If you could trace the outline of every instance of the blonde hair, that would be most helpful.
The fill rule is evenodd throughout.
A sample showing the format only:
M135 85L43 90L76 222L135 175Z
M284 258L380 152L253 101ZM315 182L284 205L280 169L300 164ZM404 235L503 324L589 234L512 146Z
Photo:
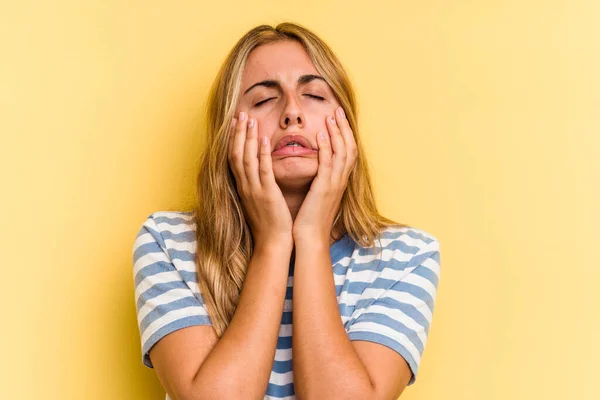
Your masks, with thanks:
M196 259L199 287L212 324L218 336L221 337L234 314L246 272L253 250L253 241L250 228L245 219L236 187L235 179L228 163L228 137L241 90L242 74L248 57L252 50L259 46L279 41L294 40L303 45L311 61L330 86L344 111L354 134L358 152L356 165L350 177L331 231L341 232L340 238L347 233L355 242L365 247L371 247L383 228L389 226L404 226L380 215L376 208L365 155L358 133L357 115L355 95L347 74L333 51L316 35L301 25L287 22L278 24L275 28L267 25L260 25L247 32L232 49L220 69L209 93L206 118L207 144L201 156L197 185L197 207L194 213L197 229L197 248Z

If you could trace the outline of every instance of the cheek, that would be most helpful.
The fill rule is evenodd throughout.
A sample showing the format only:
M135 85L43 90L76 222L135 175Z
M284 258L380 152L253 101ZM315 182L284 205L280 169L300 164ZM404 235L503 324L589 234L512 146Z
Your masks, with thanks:
M312 139L316 141L316 136L318 132L322 131L323 132L327 132L327 127L326 120L327 114L322 113L316 117L311 118L306 126L306 133L312 135Z
M274 120L270 118L260 118L252 117L256 119L258 128L258 137L259 139L266 135L272 142L274 134L277 130L278 121Z
M327 108L323 107L316 112L308 119L311 124L311 128L316 132L321 131L327 131L327 124L326 119L330 116L335 116L335 109L338 107L330 108L328 105Z

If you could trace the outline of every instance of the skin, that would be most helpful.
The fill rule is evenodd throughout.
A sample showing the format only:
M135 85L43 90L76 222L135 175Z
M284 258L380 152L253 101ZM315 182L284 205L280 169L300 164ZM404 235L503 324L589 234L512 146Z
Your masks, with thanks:
M307 139L318 152L313 154L286 157L274 156L270 159L272 175L283 196L293 222L293 234L311 235L316 234L328 240L333 221L347 183L347 179L356 159L356 147L351 130L343 114L336 113L341 107L329 85L324 80L314 79L304 84L297 82L302 75L320 75L300 43L293 41L282 41L255 48L250 54L243 74L241 98L236 108L236 132L230 145L230 153L238 152L240 159L251 156L240 154L248 152L256 154L257 159L247 162L253 166L247 168L240 162L233 170L240 178L244 174L248 175L248 169L256 169L264 163L261 158L261 139L266 136L269 140L268 146L271 153L278 140L288 134L298 134ZM278 86L270 87L256 84L267 80L278 81ZM256 138L256 143L241 139L242 135ZM248 124L248 120L254 120L254 134ZM326 140L318 139L318 132L325 133ZM312 96L320 96L321 100Z
M317 79L305 85L297 85L301 76L318 73L301 45L291 40L262 46L253 50L249 57L242 81L242 97L237 107L239 119L235 119L228 146L230 165L235 176L238 190L258 248L271 249L292 244L295 263L293 300L293 329L292 338L294 381L297 397L316 398L323 393L335 393L340 399L396 399L412 376L407 362L393 350L381 344L358 340L350 341L343 325L338 304L329 251L332 225L357 157L356 143L347 119L327 83ZM284 136L292 133L304 136L319 153L309 155L284 157L271 155L275 143ZM279 82L275 87L252 86L267 79ZM317 95L326 99L320 102L308 95ZM257 102L272 99L257 108ZM266 145L260 144L263 137L269 139Z
M236 116L242 111L257 121L258 137L268 136L273 151L277 140L290 133L296 133L306 137L315 148L317 131L326 131L326 117L333 114L339 104L327 83L320 80L314 80L306 85L300 86L297 81L300 76L309 74L320 75L299 43L292 41L287 41L261 46L253 50L247 61L242 80L242 96L236 109ZM275 179L285 198L294 219L318 169L318 156L313 154L295 157L275 158L272 161ZM244 95L244 92L254 84L269 79L280 81L281 89L256 86ZM309 97L309 93L323 97L324 101ZM254 104L272 97L272 99L260 105Z

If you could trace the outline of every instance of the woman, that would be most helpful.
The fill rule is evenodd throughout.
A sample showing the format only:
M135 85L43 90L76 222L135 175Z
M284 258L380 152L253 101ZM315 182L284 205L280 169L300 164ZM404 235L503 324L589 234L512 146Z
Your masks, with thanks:
M133 252L136 301L144 364L155 369L169 399L316 398L396 399L407 385L414 383L430 326L439 276L439 241L426 232L383 218L376 210L364 152L359 140L355 96L348 78L336 56L320 38L299 24L283 23L274 28L262 24L241 37L220 69L209 96L207 118L208 139L198 174L198 207L191 212L158 211L149 216L138 233Z

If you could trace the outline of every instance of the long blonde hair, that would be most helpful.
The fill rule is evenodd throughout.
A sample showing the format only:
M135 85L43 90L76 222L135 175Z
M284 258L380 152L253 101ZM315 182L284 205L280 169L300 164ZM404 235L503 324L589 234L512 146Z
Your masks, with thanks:
M358 132L355 95L347 75L339 60L325 42L303 26L289 22L279 24L274 28L267 25L260 25L249 31L239 40L227 57L220 69L210 91L207 103L206 124L207 138L206 145L200 159L199 173L197 179L197 207L194 213L197 229L197 248L196 259L199 287L212 324L218 336L221 337L234 314L246 272L253 250L253 241L250 228L246 221L237 191L235 179L228 163L228 136L240 94L243 70L248 57L252 50L259 46L279 41L294 40L302 44L319 73L326 79L344 110L354 135L358 152L356 165L350 177L331 231L341 232L340 237L347 233L355 242L365 247L371 247L383 228L389 226L404 226L380 215L376 208L365 155Z

